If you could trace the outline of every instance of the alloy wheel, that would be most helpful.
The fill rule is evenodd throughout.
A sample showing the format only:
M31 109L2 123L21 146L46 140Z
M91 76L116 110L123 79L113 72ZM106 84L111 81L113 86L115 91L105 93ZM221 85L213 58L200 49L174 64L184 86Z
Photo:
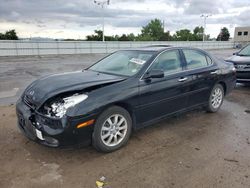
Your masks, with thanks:
M223 93L221 89L217 87L218 88L215 88L212 94L211 105L214 106L212 107L216 109L219 108L222 102L223 98Z
M102 141L105 145L110 147L115 146L122 142L126 135L128 127L127 121L124 116L123 116L120 114L114 114L107 118L103 124L101 130L101 139Z

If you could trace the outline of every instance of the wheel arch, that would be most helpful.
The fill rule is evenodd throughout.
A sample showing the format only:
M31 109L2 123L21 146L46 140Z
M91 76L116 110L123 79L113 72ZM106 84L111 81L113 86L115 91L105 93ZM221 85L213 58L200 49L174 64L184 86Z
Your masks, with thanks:
M222 85L224 91L224 95L226 95L227 91L227 87L225 82L224 81L220 81L216 84L218 84Z
M118 106L124 108L127 112L128 110L129 115L130 114L132 121L132 128L135 129L136 125L135 127L136 122L136 118L132 107L130 104L123 102L116 102L111 105L112 106Z

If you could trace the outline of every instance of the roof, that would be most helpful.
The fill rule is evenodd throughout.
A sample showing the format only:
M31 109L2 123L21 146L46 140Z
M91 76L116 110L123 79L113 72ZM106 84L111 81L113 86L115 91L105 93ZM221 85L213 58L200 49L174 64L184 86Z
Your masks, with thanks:
M127 50L132 50L143 51L147 51L158 52L158 53L168 49L190 49L206 52L208 54L207 52L201 49L193 47L185 46L180 46L176 47L178 46L162 45L151 45L153 46L149 46L134 48L124 49Z
M149 51L153 51L158 52L166 49L175 48L173 46L167 45L150 45L152 46L148 46L135 48L129 49L132 50L138 50Z

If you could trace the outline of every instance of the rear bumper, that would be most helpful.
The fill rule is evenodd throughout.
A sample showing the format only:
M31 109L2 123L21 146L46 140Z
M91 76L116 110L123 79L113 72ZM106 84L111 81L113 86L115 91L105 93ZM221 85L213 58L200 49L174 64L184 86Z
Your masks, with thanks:
M54 147L63 147L75 145L82 145L86 146L91 144L92 136L93 129L94 125L92 125L78 129L75 127L79 124L89 120L95 118L95 115L92 115L74 118L66 117L59 119L50 118L42 115L34 111L24 103L20 100L16 104L17 123L19 128L23 133L27 137L31 140L47 146ZM41 133L42 137L38 134Z

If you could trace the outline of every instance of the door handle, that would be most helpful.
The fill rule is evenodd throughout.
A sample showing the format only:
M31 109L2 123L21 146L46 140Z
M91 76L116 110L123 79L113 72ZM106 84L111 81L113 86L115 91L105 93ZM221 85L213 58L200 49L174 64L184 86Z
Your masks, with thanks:
M189 78L185 77L182 77L184 78L179 78L178 82L179 80L179 82L183 82L187 80Z
M216 74L218 73L218 70L215 71L210 72L210 74L213 74L211 75Z

